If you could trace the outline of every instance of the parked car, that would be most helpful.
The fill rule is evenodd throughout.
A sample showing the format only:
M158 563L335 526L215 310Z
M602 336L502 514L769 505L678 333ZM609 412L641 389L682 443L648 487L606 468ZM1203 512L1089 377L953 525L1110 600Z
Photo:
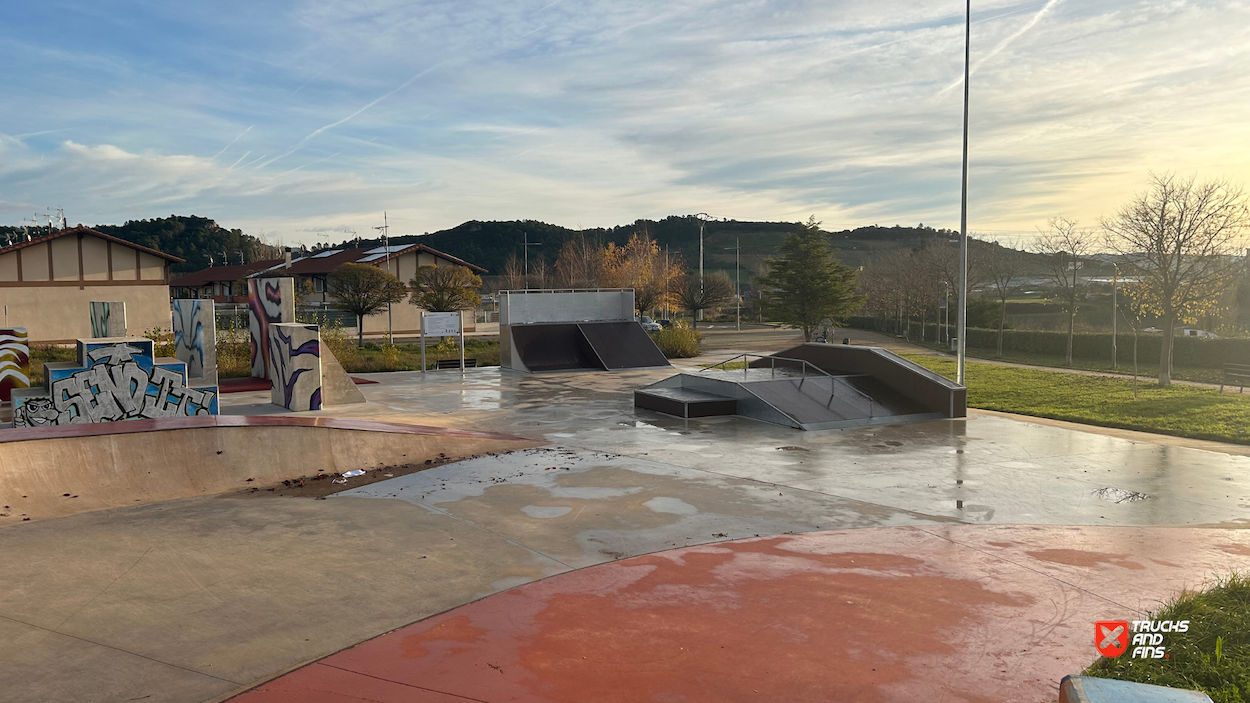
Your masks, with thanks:
M666 329L673 327L673 321L668 319L663 319L655 321L663 328Z
M651 318L646 316L641 316L640 318L636 316L636 318L645 331L650 332L657 332L662 330L662 326Z

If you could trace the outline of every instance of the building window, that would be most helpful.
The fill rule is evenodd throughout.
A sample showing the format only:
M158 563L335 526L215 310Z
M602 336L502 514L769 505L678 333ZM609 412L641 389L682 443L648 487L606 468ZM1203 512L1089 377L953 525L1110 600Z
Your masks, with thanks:
M325 293L325 280L316 276L313 280L314 291L318 293Z

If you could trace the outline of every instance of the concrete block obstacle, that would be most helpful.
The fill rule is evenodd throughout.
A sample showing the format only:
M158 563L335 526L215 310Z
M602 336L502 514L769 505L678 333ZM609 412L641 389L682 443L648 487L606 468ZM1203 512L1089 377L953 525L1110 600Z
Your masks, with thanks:
M270 325L268 330L269 344L268 362L271 385L271 402L292 411L320 410L322 406L322 368L319 326L294 323L278 323Z
M174 299L172 303L172 328L176 358L186 363L188 378L211 385L217 385L216 335L215 302L210 299Z
M13 391L13 422L15 427L35 427L143 419L214 415L218 414L218 388L214 385L188 385L187 363L175 358L154 356L154 341L141 337L77 339L77 360L73 362L53 362L45 365L45 383L42 388Z
M249 322L251 365L252 376L258 378L269 378L270 326L283 323L295 323L295 307L294 278L257 278L248 280L249 302Z
M1083 676L1067 676L1061 681L1059 703L1211 703L1211 698L1205 693L1140 683Z

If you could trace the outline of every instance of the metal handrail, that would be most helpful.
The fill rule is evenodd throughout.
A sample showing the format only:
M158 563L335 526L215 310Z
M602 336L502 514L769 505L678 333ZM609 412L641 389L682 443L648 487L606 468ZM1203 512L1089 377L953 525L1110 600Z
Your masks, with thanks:
M748 358L770 359L772 374L775 378L776 360L801 363L802 374L799 384L800 390L806 378L806 371L808 367L831 379L831 394L826 406L828 408L835 396L836 386L839 377L834 375L803 359L748 353L743 353L701 369L699 373L718 367L723 371L730 371L724 366L738 359L743 359L744 377L750 370ZM869 418L873 417L874 399L848 383L844 385L858 396L867 401L869 409Z
M617 292L634 291L634 288L574 288L552 289L539 289L517 289L501 290L497 291L497 295L529 294L573 293L586 292Z

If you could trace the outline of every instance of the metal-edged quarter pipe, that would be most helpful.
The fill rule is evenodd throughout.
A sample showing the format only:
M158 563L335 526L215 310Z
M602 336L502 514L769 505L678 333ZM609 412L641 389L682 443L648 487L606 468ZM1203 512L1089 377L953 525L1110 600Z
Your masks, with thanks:
M458 458L538 446L542 443L503 434L353 419L284 417L201 416L163 420L147 420L0 431L0 527L22 522L147 503L227 492L304 476L424 462L439 457Z

